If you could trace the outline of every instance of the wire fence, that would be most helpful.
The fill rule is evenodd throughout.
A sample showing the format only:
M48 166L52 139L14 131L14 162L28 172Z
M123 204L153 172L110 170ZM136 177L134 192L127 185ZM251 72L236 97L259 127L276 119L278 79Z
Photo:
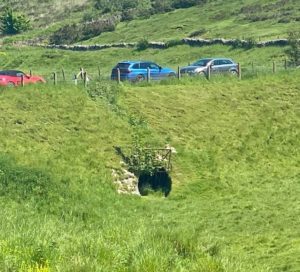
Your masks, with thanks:
M76 72L69 70L61 69L49 73L40 75L46 80L47 84L59 85L60 84L65 84L82 85L86 87L96 82L102 81L107 81L111 80L111 75L108 73L103 73L99 66L98 69L91 70L87 71L83 68L81 68ZM292 71L298 69L300 70L297 66L287 61L275 62L271 62L266 65L266 64L257 63L249 61L249 62L238 65L237 77L240 79L253 77L257 77L263 75L273 74L282 72L287 71ZM209 69L205 75L208 80L222 74L218 73L215 73ZM152 79L149 69L146 74L145 81L149 82L154 80ZM178 65L177 70L175 77L179 80L183 77L180 73L180 68ZM120 83L122 80L120 73L118 70L118 74L113 80ZM32 74L32 70L30 70L30 74Z

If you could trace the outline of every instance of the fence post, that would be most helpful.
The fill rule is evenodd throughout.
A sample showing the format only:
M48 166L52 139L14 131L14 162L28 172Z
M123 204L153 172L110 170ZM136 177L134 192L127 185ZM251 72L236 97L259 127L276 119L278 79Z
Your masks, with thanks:
M208 65L207 70L207 80L210 80L211 76L211 67L212 66Z
M57 85L57 75L55 71L53 74L54 85Z
M74 78L74 84L77 85L77 75L75 73Z
M241 81L242 77L241 66L239 62L238 64L238 77Z
M101 78L101 71L99 65L98 67L98 74L100 80Z
M63 68L62 67L62 71L63 81L67 80L65 78L65 73Z
M151 68L147 67L147 80L148 84L150 81L150 77L151 77L150 73L150 69Z
M180 67L178 65L177 73L177 77L179 81L181 77Z
M83 76L84 70L81 66L80 71L80 76L82 80L83 78Z
M121 68L117 68L117 81L119 84L121 80L120 69Z
M87 87L87 82L88 82L87 78L87 74L88 73L84 72L83 77L84 83L84 87Z
M287 70L287 60L285 58L284 65L285 70Z
M24 75L21 75L21 86L24 87Z
M276 64L274 60L273 63L273 73L276 73Z

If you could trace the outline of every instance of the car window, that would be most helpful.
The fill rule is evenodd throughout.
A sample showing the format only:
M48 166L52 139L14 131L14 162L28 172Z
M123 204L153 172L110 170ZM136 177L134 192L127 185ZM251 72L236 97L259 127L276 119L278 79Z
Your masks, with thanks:
M132 68L133 69L140 69L140 65L141 64L137 63L133 65Z
M221 62L221 64L225 65L232 64L232 62L230 60L226 59L222 59Z
M150 63L140 63L140 69L147 69L149 64Z
M128 63L118 63L115 68L124 69L129 69L127 68L131 65Z
M213 63L213 65L221 65L221 63L222 65L221 60L214 60Z
M192 64L192 66L206 66L209 61L210 63L211 59L201 59Z
M159 66L158 65L154 63L150 63L148 67L151 69L159 69Z

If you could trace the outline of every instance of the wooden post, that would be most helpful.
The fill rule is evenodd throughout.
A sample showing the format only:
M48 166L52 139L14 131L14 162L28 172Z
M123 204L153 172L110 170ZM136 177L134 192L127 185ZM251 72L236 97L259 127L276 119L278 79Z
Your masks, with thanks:
M117 82L120 83L121 81L120 68L117 68Z
M207 68L207 80L210 80L211 76L211 66L210 64Z
M180 67L178 65L177 73L177 77L179 81L181 77Z
M238 77L241 81L242 77L241 66L239 62L238 64Z
M101 73L100 66L98 66L98 74L100 80L101 78Z
M32 70L30 68L30 72L29 73L31 77L32 75Z
M284 65L285 70L287 70L287 60L285 58Z
M53 74L54 85L57 85L57 75L55 71Z
M274 60L273 63L273 73L276 73L276 64Z
M87 78L87 74L88 73L84 72L83 77L84 83L84 87L87 87L87 82L88 82Z
M76 86L78 82L77 81L77 75L75 73L74 78L74 83Z
M62 71L63 81L67 80L65 78L65 73L63 68L62 67Z
M150 69L151 68L147 67L147 82L149 83L151 79L150 77L151 77L150 73Z
M24 87L24 75L21 75L21 86Z

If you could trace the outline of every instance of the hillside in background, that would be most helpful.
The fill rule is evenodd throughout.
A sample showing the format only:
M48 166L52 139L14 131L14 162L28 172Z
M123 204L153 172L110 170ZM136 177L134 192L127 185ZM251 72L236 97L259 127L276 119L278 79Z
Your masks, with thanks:
M296 0L272 0L263 2L255 0L233 1L191 1L190 5L195 6L178 10L179 7L189 7L180 2L176 5L171 1L158 1L165 4L161 6L155 1L139 1L135 6L133 1L114 1L118 3L113 6L101 3L106 1L60 1L37 3L35 1L27 2L8 1L6 5L11 6L14 10L24 12L31 20L32 30L14 37L6 38L5 43L18 40L33 40L47 42L51 41L51 35L61 29L59 33L63 36L62 43L82 42L91 43L127 42L140 40L144 38L155 41L163 41L188 37L214 38L218 37L229 38L252 38L257 39L286 38L288 33L299 29L300 21L300 3ZM60 28L64 26L71 26L76 23L78 26L73 29L75 38L65 39L72 31ZM103 28L103 20L112 20L114 24L107 28ZM89 33L90 34L78 37L78 32ZM82 30L82 26L87 22L89 26ZM190 1L181 1L185 4ZM100 21L100 23L89 23Z

